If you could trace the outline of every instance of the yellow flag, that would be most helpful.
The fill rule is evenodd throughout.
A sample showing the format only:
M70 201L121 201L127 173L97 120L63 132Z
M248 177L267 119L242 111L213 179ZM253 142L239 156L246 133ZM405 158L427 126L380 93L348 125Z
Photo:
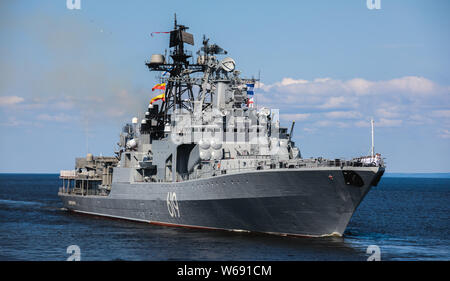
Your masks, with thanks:
M164 102L165 96L164 92L163 94L158 95L151 99L150 104L152 104L156 101L162 99Z

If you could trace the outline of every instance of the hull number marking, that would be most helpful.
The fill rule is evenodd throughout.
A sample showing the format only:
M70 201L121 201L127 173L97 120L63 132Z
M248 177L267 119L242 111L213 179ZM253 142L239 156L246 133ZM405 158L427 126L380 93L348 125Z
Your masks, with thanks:
M166 200L169 213L169 214L172 218L175 217L180 217L180 213L178 204L175 192L168 192L167 196L167 200Z

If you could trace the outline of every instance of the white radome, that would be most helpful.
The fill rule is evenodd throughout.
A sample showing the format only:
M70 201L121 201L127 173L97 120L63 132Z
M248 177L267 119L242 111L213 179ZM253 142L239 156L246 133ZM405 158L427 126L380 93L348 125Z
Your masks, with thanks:
M226 57L221 61L221 65L222 69L228 72L230 72L234 70L235 68L235 62L232 58L228 57Z
M213 139L211 141L211 147L216 150L220 149L222 147L222 143L219 141L221 140Z
M200 148L204 150L205 150L209 149L210 145L211 144L207 141L203 139L201 139L198 144L199 144Z
M208 150L204 150L200 151L200 158L203 160L210 160L211 158L211 152Z

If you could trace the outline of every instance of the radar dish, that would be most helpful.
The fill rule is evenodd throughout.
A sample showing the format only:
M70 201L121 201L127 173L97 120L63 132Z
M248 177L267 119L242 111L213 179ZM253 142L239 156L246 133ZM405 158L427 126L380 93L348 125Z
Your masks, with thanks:
M235 62L232 58L228 57L226 57L221 61L221 65L222 69L228 72L230 72L234 70L235 68Z

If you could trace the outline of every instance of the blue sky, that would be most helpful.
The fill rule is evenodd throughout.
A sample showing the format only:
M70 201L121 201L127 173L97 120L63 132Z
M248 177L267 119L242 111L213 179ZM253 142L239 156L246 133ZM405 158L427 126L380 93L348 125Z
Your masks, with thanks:
M330 1L119 1L81 0L81 10L67 10L65 0L47 1L0 1L0 130L0 172L54 172L73 168L75 158L90 153L108 155L113 153L121 126L139 112L143 112L152 96L151 88L156 81L154 73L147 72L144 62L154 53L160 53L168 46L168 37L164 35L149 36L152 31L169 31L173 24L173 13L177 13L179 23L189 26L197 44L191 50L198 50L203 33L227 50L245 76L257 76L261 70L261 84L256 94L258 104L280 109L282 122L288 126L291 120L296 120L294 139L305 157L350 158L368 153L370 146L370 117L375 117L375 150L385 156L389 172L450 172L450 64L449 1L381 1L381 10L368 10L366 0Z

